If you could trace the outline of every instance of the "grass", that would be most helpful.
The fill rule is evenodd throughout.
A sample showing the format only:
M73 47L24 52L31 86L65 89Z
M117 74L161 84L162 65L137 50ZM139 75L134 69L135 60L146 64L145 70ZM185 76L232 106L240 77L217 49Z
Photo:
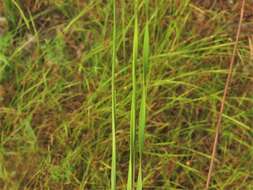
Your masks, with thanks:
M129 141L130 146L129 159L128 178L127 183L127 190L131 190L134 189L135 185L135 166L136 160L135 162L136 154L136 102L137 89L136 78L136 66L138 58L138 45L139 41L138 36L139 32L138 19L138 0L134 0L134 35L133 40L132 67L131 66L132 74L132 89L131 106L130 127L130 137Z
M147 92L148 88L147 87L148 83L149 65L149 28L148 21L149 23L148 5L149 7L148 1L145 1L146 21L144 34L143 47L143 56L142 81L142 89L141 102L139 118L139 127L138 136L139 156L139 164L138 177L137 188L138 190L142 190L143 186L142 167L142 156L144 148L145 136L146 119L147 115L146 111L147 109L146 101L147 97Z
M113 6L113 19L114 23L113 28L113 40L112 65L112 85L111 83L112 89L112 164L111 169L112 167L111 174L111 189L114 190L116 189L116 148L116 99L115 80L115 74L116 56L116 4L115 0L112 2Z
M77 0L63 1L0 1L0 182L0 189L6 190L33 189L133 189L205 189L217 118L228 71L227 66L233 54L238 20L240 13L240 3L225 1L201 1L195 0L169 1L161 0L157 1L139 0L134 2L120 1L81 1ZM252 171L253 154L252 145L252 58L250 2L245 5L245 19L243 20L229 93L224 104L220 137L209 189L238 189L249 190L253 188Z
M215 137L213 147L212 155L209 168L206 185L205 189L208 190L211 180L213 167L215 158L216 158L216 153L218 145L219 132L221 131L221 126L222 116L224 111L224 107L226 100L226 98L228 93L228 89L230 85L232 78L233 67L234 65L235 60L235 56L237 49L240 35L242 23L244 16L244 11L245 1L243 0L242 3L241 7L242 5L240 16L236 37L236 41L234 47L233 52L229 66L228 71L228 73L222 99L217 121Z

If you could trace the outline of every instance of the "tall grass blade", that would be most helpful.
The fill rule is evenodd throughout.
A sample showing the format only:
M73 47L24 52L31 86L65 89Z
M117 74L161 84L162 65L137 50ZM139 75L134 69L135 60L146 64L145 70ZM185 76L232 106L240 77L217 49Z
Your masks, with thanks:
M138 133L139 153L139 169L138 173L137 190L142 190L143 186L142 177L142 156L144 145L145 136L146 116L146 107L147 87L147 76L149 68L149 35L148 16L148 1L146 1L146 15L147 19L145 29L144 35L143 54L143 65L142 92L141 105L139 117L139 129Z
M130 153L129 166L128 175L127 190L132 190L134 186L134 182L135 176L134 178L135 170L135 141L136 131L135 133L136 127L136 67L138 52L138 0L135 0L135 6L134 10L135 14L134 28L133 50L132 70L132 92L131 109L130 128Z
M116 56L116 2L117 1L113 0L113 39L112 58L112 79L111 84L112 102L112 144L112 154L111 173L111 190L115 190L116 188L116 99L115 80L115 74Z

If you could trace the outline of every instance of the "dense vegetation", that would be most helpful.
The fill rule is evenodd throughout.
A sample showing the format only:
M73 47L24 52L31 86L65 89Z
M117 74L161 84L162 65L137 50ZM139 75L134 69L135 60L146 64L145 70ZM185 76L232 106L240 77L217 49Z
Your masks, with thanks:
M220 1L203 0L135 0L131 1L119 0L104 1L100 0L2 0L0 4L0 189L7 190L49 190L114 189L163 189L202 190L205 186L212 152L217 120L228 72L228 68L236 42L236 36L240 15L241 1L224 0ZM245 5L239 40L235 55L232 77L224 107L217 151L211 180L210 189L228 190L253 190L253 60L253 2L248 0Z

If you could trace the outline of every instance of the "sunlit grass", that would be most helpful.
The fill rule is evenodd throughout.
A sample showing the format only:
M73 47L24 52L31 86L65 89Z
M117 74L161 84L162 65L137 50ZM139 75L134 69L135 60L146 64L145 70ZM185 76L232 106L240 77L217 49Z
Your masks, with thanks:
M131 93L132 93L131 101L131 105L130 126L130 132L129 147L130 145L129 162L128 173L127 188L128 190L132 190L134 188L135 180L135 168L136 160L135 162L136 154L136 104L137 106L136 98L137 94L136 71L138 55L139 32L138 19L138 0L134 0L134 31L133 44L132 65L131 69L132 71L132 89Z
M213 2L213 8L206 8L201 2L185 0L179 1L166 0L154 1L143 0L133 1L47 1L17 1L4 0L5 5L0 20L0 190L33 189L129 189L203 189L205 184L217 112L227 72L227 62L231 55L234 44L232 23L236 23L236 9L220 9L219 1ZM252 140L252 78L249 42L243 38L240 40L232 83L223 114L223 125L217 160L218 165L214 170L211 189L251 189L253 182L250 177L252 172L250 166L253 161ZM7 26L1 23L4 19L8 22Z
M145 9L146 21L144 33L143 48L143 58L142 63L143 61L142 72L142 92L140 109L139 120L138 142L139 150L139 166L138 175L137 188L138 190L142 190L143 186L142 161L145 137L145 129L147 122L147 118L146 120L147 114L147 94L148 86L147 88L148 83L149 63L149 54L150 50L149 45L149 26L148 21L149 23L148 4L148 0L146 0L145 3Z

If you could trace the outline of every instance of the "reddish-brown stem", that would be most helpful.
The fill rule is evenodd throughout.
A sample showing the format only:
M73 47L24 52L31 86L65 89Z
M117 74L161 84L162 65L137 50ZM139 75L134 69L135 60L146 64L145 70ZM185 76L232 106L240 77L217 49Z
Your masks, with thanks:
M244 12L245 0L242 0L241 12L240 13L240 18L237 31L235 44L234 47L232 56L229 64L228 73L224 89L223 96L221 101L220 110L219 110L217 119L215 135L212 152L207 179L206 183L205 190L208 190L211 180L214 163L216 157L216 153L218 145L219 134L221 129L222 115L223 114L225 105L226 99L228 92L229 86L231 82L232 76L233 67L235 60L235 55L237 50L241 28Z

